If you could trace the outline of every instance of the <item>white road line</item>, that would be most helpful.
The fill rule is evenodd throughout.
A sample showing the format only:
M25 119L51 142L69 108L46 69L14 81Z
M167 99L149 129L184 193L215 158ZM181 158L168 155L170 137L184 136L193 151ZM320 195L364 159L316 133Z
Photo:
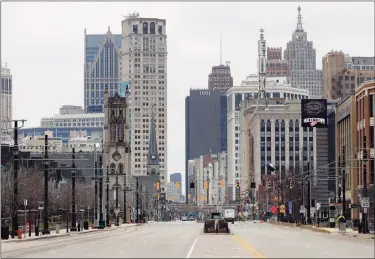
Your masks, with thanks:
M186 256L186 258L190 258L191 255L193 251L195 246L198 239L197 237L192 244L192 246L191 246L189 251L188 252Z
M124 251L120 251L120 254L124 253Z

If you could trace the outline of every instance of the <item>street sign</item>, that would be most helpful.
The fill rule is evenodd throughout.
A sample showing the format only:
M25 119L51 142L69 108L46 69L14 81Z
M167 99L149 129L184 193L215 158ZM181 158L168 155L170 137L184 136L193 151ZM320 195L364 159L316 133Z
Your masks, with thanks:
M43 210L44 208L44 202L38 202L38 208L39 210Z
M24 199L24 206L27 206L27 199Z
M320 210L321 206L321 203L316 203L316 209L319 210Z
M361 202L361 206L364 208L369 208L369 197L362 197Z

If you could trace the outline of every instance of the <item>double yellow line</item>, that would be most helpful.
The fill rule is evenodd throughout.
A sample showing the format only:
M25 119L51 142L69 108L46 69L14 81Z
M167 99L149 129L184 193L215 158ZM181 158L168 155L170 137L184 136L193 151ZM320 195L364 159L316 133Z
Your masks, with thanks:
M233 233L233 237L236 242L243 248L244 248L247 253L253 258L267 258L263 255L248 243L248 242L238 235Z

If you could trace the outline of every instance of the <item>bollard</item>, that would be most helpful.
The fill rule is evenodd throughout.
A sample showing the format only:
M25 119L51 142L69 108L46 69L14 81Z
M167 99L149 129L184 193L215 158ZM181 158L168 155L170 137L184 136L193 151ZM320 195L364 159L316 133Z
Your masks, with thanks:
M22 239L22 231L23 233L22 229L18 229L17 233L18 235L18 239Z
M56 234L59 234L59 229L60 229L59 225L56 225Z
M35 236L39 236L39 224L38 219L36 219L35 226Z

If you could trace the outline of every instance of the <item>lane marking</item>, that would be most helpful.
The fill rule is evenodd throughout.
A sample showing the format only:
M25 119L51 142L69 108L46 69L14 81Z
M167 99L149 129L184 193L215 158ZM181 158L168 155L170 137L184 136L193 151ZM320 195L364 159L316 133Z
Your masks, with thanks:
M252 250L249 249L238 237L233 235L233 239L249 254L251 258L256 258Z
M253 258L266 258L265 256L258 251L252 246L244 239L238 235L233 233L233 236L238 243L245 248L245 249ZM255 257L254 256L255 254Z
M197 237L192 244L192 245L189 250L186 256L186 258L190 258L191 255L193 251L198 240L198 237Z

